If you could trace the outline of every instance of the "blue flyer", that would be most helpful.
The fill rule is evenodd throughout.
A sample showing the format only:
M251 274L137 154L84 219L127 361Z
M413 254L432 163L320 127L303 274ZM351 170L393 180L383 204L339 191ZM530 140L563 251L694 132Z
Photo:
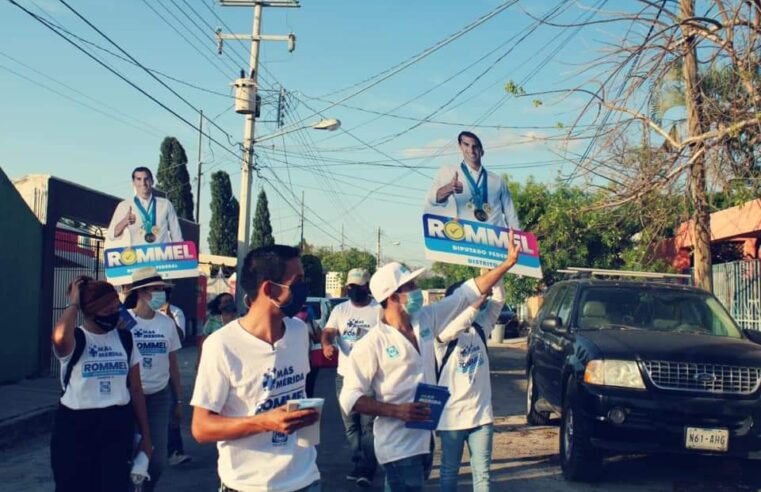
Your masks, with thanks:
M431 411L430 420L422 422L407 422L405 427L426 430L435 430L438 425L441 416L446 403L450 395L448 388L441 386L432 385L423 383L419 383L416 390L415 398L415 402L423 402L428 404Z

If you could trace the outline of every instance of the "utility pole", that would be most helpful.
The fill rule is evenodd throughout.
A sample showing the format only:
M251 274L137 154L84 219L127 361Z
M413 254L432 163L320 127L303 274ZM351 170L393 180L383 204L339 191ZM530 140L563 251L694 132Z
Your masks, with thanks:
M221 34L221 30L217 30L218 50L221 55L224 39L247 40L251 42L250 51L248 77L245 96L255 104L257 90L258 62L260 42L264 40L275 41L287 41L289 45L289 52L295 50L295 36L291 34L284 36L267 36L261 34L261 27L263 7L300 7L297 0L219 0L222 6L254 7L254 15L251 35ZM244 261L250 246L250 236L251 194L254 146L255 125L256 111L239 112L245 114L243 149L240 190L240 202L237 244L237 285L240 285ZM242 289L236 288L236 302L238 306L242 306L243 293ZM241 97L237 91L235 97Z
M345 244L344 237L344 226L342 223L341 228L341 239L340 250L343 251L345 247L344 244Z
M690 167L689 186L690 197L694 208L693 233L694 255L694 281L695 285L709 292L713 292L710 221L706 192L705 145L703 141L698 141L690 146L692 162ZM694 0L680 0L680 16L683 22L681 26L684 50L683 72L688 125L688 137L700 136L704 131L702 94L699 85L697 59L694 36L690 22L695 16Z
M304 191L302 190L301 204L300 227L300 241L299 246L302 250L303 249L304 245Z
M198 147L197 170L197 178L196 201L195 219L200 228L200 210L202 174L202 143L203 129L202 131L203 123L203 110L200 111L199 130Z
M381 267L381 230L379 226L377 232L376 254L376 269Z

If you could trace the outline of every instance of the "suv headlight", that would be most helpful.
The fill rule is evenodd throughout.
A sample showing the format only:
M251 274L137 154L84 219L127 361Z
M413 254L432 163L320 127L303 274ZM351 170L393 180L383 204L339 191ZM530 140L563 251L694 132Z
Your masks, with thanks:
M596 385L641 389L645 389L644 381L636 361L622 360L592 360L587 363L584 375L584 382Z

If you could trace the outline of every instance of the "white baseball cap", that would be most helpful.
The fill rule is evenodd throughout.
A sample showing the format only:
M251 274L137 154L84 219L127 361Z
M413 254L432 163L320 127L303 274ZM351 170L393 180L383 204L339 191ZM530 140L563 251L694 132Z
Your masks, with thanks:
M375 300L380 303L389 297L403 285L413 280L425 271L424 267L413 272L398 262L392 262L383 266L375 272L370 280L370 290Z
M347 274L345 285L355 284L356 285L363 286L367 284L370 279L370 275L368 271L364 269L360 268L355 268L350 270Z

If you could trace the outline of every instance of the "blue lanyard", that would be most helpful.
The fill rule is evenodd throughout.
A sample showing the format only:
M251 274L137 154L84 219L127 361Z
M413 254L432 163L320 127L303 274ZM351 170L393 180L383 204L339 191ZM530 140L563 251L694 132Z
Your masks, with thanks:
M141 216L143 223L143 227L146 233L151 233L152 230L156 222L156 201L154 195L149 202L148 209L146 210L137 196L134 196L133 200Z
M470 172L465 163L461 163L461 169L467 180L470 188L473 202L476 208L478 209L482 208L485 203L488 203L487 176L483 166L481 166L479 175L477 180L474 180Z

